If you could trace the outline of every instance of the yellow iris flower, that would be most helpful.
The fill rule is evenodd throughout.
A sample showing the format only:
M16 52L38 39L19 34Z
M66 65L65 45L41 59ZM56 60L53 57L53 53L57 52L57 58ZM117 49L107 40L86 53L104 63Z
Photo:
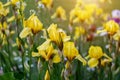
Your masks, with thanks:
M104 26L104 30L101 30L96 33L106 32L111 35L114 35L117 31L118 33L119 28L119 24L112 20L109 21L102 26Z
M11 4L14 5L15 5L19 2L21 1L18 0L11 0Z
M51 9L53 5L53 0L41 0L41 1L45 6L46 7L49 9Z
M90 20L92 16L92 8L91 10L89 9L82 9L79 7L75 7L72 11L71 9L70 16L70 24L76 23L83 22Z
M80 9L81 11L80 7L76 7L70 11L70 16L69 21L70 19L70 24L73 24L73 19L74 19L78 16Z
M7 44L7 37L5 32L7 31L8 27L6 26L8 26L6 22L3 22L3 25L0 21L0 38L2 41L2 45Z
M78 39L81 35L85 34L85 29L84 28L80 26L81 27L75 27L75 31L74 40Z
M37 16L36 17L34 13L24 22L24 26L25 26L21 33L20 32L20 37L23 38L25 38L27 36L31 33L35 34L42 30L43 26L43 25L40 20L39 20Z
M53 63L57 63L61 61L60 57L57 50L54 49L52 45L51 40L47 39L49 40L46 40L43 44L38 47L37 46L38 52L39 53L32 52L32 56L35 57L39 57L40 56L46 60L47 61L52 60Z
M76 5L75 8L70 11L70 18L69 22L70 20L70 25L72 25L74 23L81 23L82 22L83 23L84 22L88 24L92 24L94 22L94 18L96 18L93 16L100 16L101 13L103 13L103 10L96 5L97 4L91 3L90 3L86 5L84 3L83 4L81 0L78 0ZM83 6L80 6L81 5Z
M112 59L104 53L103 52L101 47L97 46L91 46L89 49L89 53L88 51L89 55L86 57L87 59L90 58L90 60L88 62L89 67L94 68L92 67L96 67L99 63L99 60L101 60L101 65L105 65L104 64L112 61ZM107 57L104 59L100 59L103 57ZM107 58L107 59L106 60L106 58Z
M63 51L63 55L66 59L67 57L67 59L70 63L73 59L77 59L83 63L84 66L86 64L86 60L82 58L82 57L79 53L77 49L76 50L75 46L73 42L65 42L64 44Z
M9 8L5 9L3 4L4 3L0 2L0 16L6 16L9 12Z
M61 20L66 20L66 12L60 5L56 10L56 12L50 17L53 19L57 17L58 18L63 19Z
M65 32L61 29L57 28L57 24L51 24L49 28L47 30L50 40L56 43L60 49L62 49L63 43L69 40L70 40L70 36L67 36Z

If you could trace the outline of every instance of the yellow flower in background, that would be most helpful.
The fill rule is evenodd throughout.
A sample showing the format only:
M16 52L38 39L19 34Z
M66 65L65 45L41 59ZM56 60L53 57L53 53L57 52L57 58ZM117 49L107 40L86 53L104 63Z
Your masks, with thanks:
M14 5L18 5L16 4L21 1L18 0L11 0L11 4Z
M88 62L89 67L93 68L93 67L96 67L99 64L99 61L102 57L106 57L106 58L101 60L102 62L101 62L102 64L101 65L103 65L105 63L111 62L113 60L108 56L105 53L103 53L102 48L98 46L92 46L89 48L89 52L88 53L90 54L86 58L90 58ZM103 60L105 61L103 62ZM107 59L106 59L107 58Z
M104 21L107 21L109 16L111 15L108 13L103 13L102 16L101 16Z
M81 11L80 7L76 7L70 11L70 17L69 18L70 24L73 24L73 19L74 19L78 16L80 9Z
M110 34L112 35L116 33L119 29L119 27L118 23L114 22L116 21L110 20L112 21L109 21L105 24L104 25L105 30Z
M60 5L56 10L56 12L50 17L53 19L57 17L58 18L63 19L61 20L66 20L66 12Z
M74 43L72 42L65 42L64 44L63 51L63 55L66 59L67 57L67 60L71 62L73 59L77 59L83 63L84 66L86 63L85 59L83 59L81 55L80 55L78 51L75 47Z
M99 7L95 4L93 3L89 3L91 4L84 5L85 10L89 12L91 14L93 14L98 8Z
M57 28L57 24L51 24L49 28L47 30L50 40L56 43L60 49L62 49L63 43L64 42L68 41L69 39L70 41L70 36L67 36L65 32L61 29Z
M92 15L92 8L91 10L89 9L81 9L80 7L76 7L70 11L70 18L69 18L70 20L70 24L76 23L89 21L91 19Z
M78 39L81 35L85 34L85 29L84 28L80 26L81 27L75 27L75 29L74 40Z
M117 41L120 41L120 30L115 34L113 35L113 39Z
M82 0L77 0L75 7L79 7L83 4L84 4Z
M51 9L53 5L53 0L41 0L41 1L45 6L46 7L49 9Z
M44 80L50 80L50 77L48 69L45 74Z
M48 40L50 39L46 40L43 44L38 47L37 46L38 52L39 53L32 52L32 56L35 57L39 57L40 56L46 60L47 61L52 60L53 63L59 63L61 60L57 50L54 49L52 44L50 40Z
M69 21L70 25L73 25L73 23L82 23L80 22L84 23L83 22L88 24L91 25L94 21L97 15L99 17L103 12L104 11L100 8L98 7L100 6L96 6L98 5L94 3L90 3L86 5L87 4L82 3L82 0L78 0L77 4L76 4L75 8L73 8L70 12L70 16Z
M110 0L100 0L101 3L106 3L107 2L111 4L113 2Z
M119 29L119 24L112 20L111 20L107 22L103 25L104 29L104 30L99 31L96 33L106 32L111 35L114 35Z
M103 11L103 9L102 8L98 8L97 10L96 8L96 16L102 15Z
M89 11L85 10L80 10L78 15L77 13L77 17L73 20L73 23L84 22L90 18L91 17L91 13Z
M2 2L0 2L0 16L6 16L9 12L9 8L4 8L4 6Z
M25 26L21 32L20 35L21 38L25 38L27 36L31 33L35 34L42 30L43 26L43 25L40 20L39 20L37 16L36 17L34 13L24 22L24 26Z

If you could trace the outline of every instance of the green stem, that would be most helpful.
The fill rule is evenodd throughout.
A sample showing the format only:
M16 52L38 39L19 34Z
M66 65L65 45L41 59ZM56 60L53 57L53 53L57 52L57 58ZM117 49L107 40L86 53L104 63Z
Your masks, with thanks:
M32 68L31 66L32 62L32 54L33 48L34 44L33 46L34 42L34 36L32 37L31 35L29 40L30 42L30 51L29 55L30 63L29 61L30 71L29 70L30 79L28 80L31 80L32 70L31 72Z
M13 67L12 60L11 62L12 55L10 49L10 45L8 37L7 40L7 45L8 43L7 48L7 52L9 56L8 58L11 65L12 70L15 71ZM11 70L10 69L10 71L11 71Z
M23 68L24 80L26 80L26 73L24 64L25 58L25 52L23 50L22 55L22 64Z
M30 74L30 80L31 80L31 73L32 67L31 66L32 62L32 58L31 51L30 51L29 55L30 61L30 65L29 63L30 69L29 76Z

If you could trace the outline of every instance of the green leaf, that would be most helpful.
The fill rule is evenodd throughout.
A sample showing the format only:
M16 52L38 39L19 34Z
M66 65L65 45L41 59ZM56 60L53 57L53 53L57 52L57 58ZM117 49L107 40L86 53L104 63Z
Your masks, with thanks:
M7 72L9 73L5 73L1 75L0 76L0 80L15 80L13 72Z

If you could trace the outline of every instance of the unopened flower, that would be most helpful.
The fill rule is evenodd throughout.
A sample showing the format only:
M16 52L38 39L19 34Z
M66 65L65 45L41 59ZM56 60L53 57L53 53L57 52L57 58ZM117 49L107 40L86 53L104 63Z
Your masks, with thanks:
M50 77L48 69L45 74L44 80L50 80Z

